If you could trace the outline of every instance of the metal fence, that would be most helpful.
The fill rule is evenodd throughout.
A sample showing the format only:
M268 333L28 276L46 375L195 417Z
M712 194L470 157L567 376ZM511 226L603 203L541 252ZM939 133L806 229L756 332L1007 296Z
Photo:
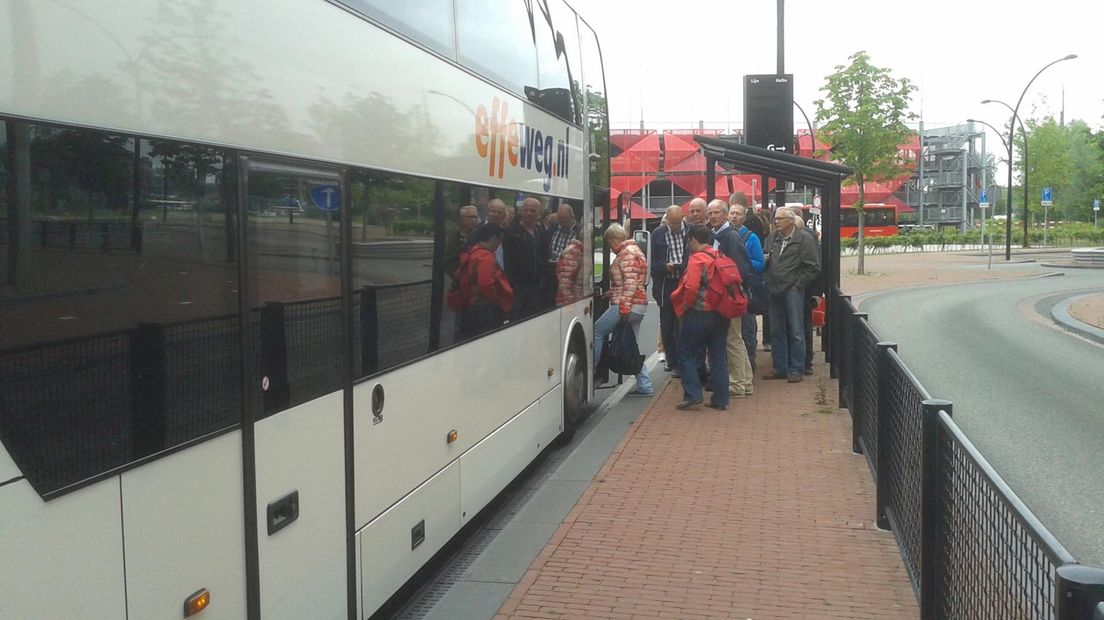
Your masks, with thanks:
M952 403L932 398L899 357L894 343L881 341L867 321L867 314L858 312L848 296L835 287L830 300L831 339L829 350L834 373L839 379L840 406L848 409L852 417L854 451L865 454L877 487L876 517L879 527L894 531L924 619L946 618L963 619L1054 618L1062 620L1104 618L1104 569L1080 565L1019 499L952 420Z

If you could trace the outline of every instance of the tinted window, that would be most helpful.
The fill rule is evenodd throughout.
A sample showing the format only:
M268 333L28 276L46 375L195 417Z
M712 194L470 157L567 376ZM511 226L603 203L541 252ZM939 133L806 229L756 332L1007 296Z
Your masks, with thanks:
M532 3L534 31L537 53L539 76L539 90L526 92L527 97L532 101L541 105L559 117L569 122L576 122L571 89L571 71L576 65L570 67L567 43L561 24L569 24L574 30L574 15L566 10L562 3L548 0L537 0Z
M591 184L607 188L610 182L609 161L610 150L609 139L608 107L605 88L601 54L595 34L584 22L580 21L580 36L582 41L583 63L583 70L585 82L586 108L586 124L590 133L590 152L598 156L597 160L591 163Z
M341 313L341 228L340 189L337 178L320 171L277 166L249 170L247 197L251 326L256 346L250 357L250 393L261 397L263 414L272 414L341 389L343 337Z
M455 57L453 9L452 0L420 0L413 2L406 0L338 0L349 6L362 11L397 31L402 33L421 43L450 57Z
M0 178L4 202L0 267L6 282L0 297L0 437L29 481L41 493L52 491L233 424L240 419L237 227L232 189L236 185L219 150L173 142L141 140L102 132L8 122L2 137L10 168Z
M456 0L458 32L459 60L517 92L525 93L527 89L539 88L537 57L534 48L534 30L530 22L530 15L523 0Z
M434 296L437 221L435 203L443 202L444 183L391 173L370 171L355 171L350 178L350 196L353 222L351 255L354 320L355 364L357 376L366 376L427 354L440 346L439 322L433 319L441 313L442 298ZM438 275L436 289L441 290L443 280Z
M582 63L576 14L561 0L550 0L549 6L552 10L553 20L559 34L563 36L564 49L566 56L566 64L576 117L572 121L582 125L585 106L584 88L582 82Z

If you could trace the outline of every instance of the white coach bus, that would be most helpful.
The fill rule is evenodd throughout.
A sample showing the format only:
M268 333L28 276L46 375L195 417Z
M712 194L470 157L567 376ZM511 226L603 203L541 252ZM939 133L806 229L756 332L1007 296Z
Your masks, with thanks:
M555 438L570 434L591 385L593 213L608 201L608 122L600 51L595 34L563 0L111 0L0 0L0 510L0 619L370 618ZM584 258L570 293L543 279L537 300L488 331L471 334L445 302L460 244L461 206L474 205L482 218L495 198L510 207L536 197L547 216L568 204L583 232Z

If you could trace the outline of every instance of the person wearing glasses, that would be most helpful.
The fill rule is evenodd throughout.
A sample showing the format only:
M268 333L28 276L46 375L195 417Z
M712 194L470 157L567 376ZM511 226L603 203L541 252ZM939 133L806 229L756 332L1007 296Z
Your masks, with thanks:
M815 282L820 272L820 262L814 236L798 230L797 217L787 208L776 209L774 218L775 230L768 236L766 244L766 277L770 298L772 370L764 375L763 379L785 379L792 384L803 380L806 356L805 333L805 290Z

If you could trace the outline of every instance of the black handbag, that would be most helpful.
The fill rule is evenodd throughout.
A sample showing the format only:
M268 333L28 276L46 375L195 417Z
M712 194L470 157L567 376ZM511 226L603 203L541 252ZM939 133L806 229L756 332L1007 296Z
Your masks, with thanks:
M635 375L640 373L643 367L644 357L640 352L636 338L628 321L619 321L611 335L611 341L608 348L609 353L608 364L609 370L624 375Z

